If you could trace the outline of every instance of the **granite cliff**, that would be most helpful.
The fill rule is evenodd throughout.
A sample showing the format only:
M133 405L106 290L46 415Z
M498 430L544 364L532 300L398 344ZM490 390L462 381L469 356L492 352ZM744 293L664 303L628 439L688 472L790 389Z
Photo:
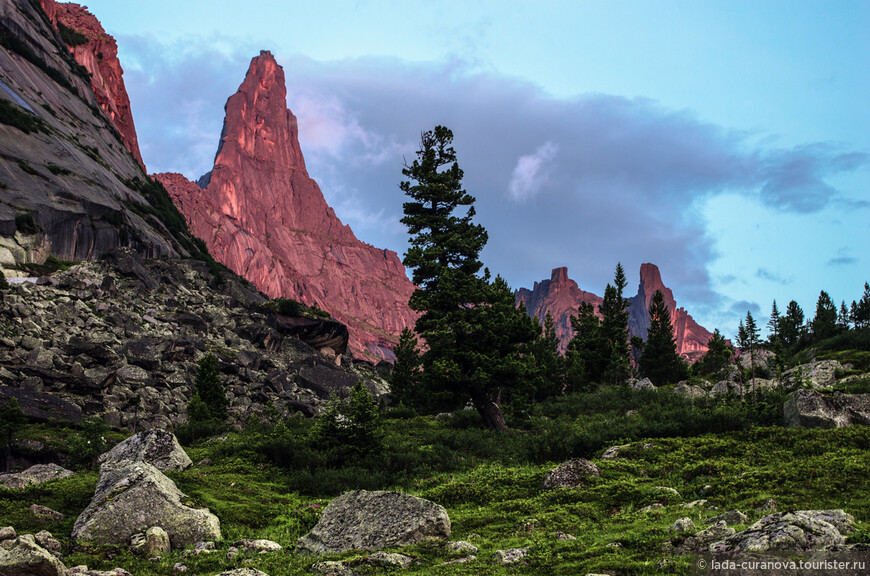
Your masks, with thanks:
M178 174L165 173L156 175L184 214L193 233L204 240L212 256L272 297L285 297L321 307L346 324L350 332L350 346L355 355L376 359L392 359L391 347L404 327L413 326L417 315L406 304L414 288L395 252L379 249L358 240L350 228L341 222L326 202L316 182L308 174L299 142L296 117L287 108L284 72L270 52L263 52L253 59L238 92L227 100L225 121L213 169L195 183Z
M71 5L56 5L50 1L8 0L0 3L0 269L10 270L23 265L43 263L49 257L67 260L92 260L119 247L127 247L146 257L187 255L192 244L179 227L166 226L166 211L154 207L163 198L165 208L174 210L165 193L151 184L137 159L132 155L119 124L135 134L113 42L90 14ZM67 39L81 51L90 46L94 51L93 70L76 62ZM64 19L86 31L76 36L67 26L64 39L59 30ZM97 84L111 101L102 102L94 92ZM87 39L87 34L99 35L99 39Z
M707 343L712 334L694 320L683 308L678 308L672 292L662 281L659 269L654 264L644 263L640 270L640 281L637 294L629 299L629 334L646 339L649 324L648 309L655 290L661 290L670 314L677 345L677 352L690 361L697 360L707 349ZM531 290L522 288L516 292L517 302L523 302L529 314L543 322L548 312L552 315L559 340L560 351L564 353L573 334L569 317L576 315L579 305L584 302L590 302L597 310L602 298L592 293L581 290L575 281L568 278L567 268L554 268L551 279L535 283Z

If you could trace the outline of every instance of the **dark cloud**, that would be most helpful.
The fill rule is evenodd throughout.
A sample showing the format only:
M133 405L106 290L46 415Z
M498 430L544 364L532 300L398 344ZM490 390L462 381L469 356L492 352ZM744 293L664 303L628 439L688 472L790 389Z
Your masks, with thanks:
M761 315L761 308L757 303L742 300L731 303L730 309L731 313L736 317L745 318L747 312L751 312L756 320L756 324L760 324L759 319Z
M369 243L403 252L408 238L399 221L404 199L398 188L403 162L413 158L421 132L439 124L451 127L467 190L477 198L477 215L491 237L483 255L485 263L517 288L548 277L552 268L565 265L583 289L601 293L619 260L627 270L632 285L641 262L658 263L665 283L675 288L678 297L702 307L724 304L712 290L706 265L715 255L697 208L701 200L725 191L759 196L767 204L792 212L813 212L826 206L837 194L826 178L867 164L869 158L819 143L786 150L752 143L750 135L701 121L689 111L668 109L651 100L592 94L570 99L552 99L532 85L512 78L470 71L461 60L438 65L374 59L321 63L299 56L275 55L286 70L289 106L299 118L300 137L308 168L341 218ZM124 53L138 63L126 73L144 157L151 170L174 170L195 178L209 169L218 142L225 99L236 90L256 49L210 50L210 41L176 48L140 39L123 39ZM741 302L732 305L742 314L757 305Z
M830 259L827 264L830 266L850 266L858 263L857 259L853 257L844 256L841 256Z

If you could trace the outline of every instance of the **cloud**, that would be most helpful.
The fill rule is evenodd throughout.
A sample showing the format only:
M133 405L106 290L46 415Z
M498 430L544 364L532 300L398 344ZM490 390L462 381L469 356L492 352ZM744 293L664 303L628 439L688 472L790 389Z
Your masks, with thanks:
M844 256L841 256L830 259L827 264L830 266L850 266L858 263L857 259L853 257Z
M513 200L521 202L533 197L539 192L544 185L552 167L551 163L559 148L550 141L541 146L532 154L522 156L518 159L508 186L509 195Z
M490 240L482 255L485 264L517 288L548 277L552 268L564 266L583 289L602 294L617 262L623 263L631 284L642 262L655 262L680 301L700 307L728 306L728 301L714 292L706 264L715 258L712 241L695 209L707 199L725 192L757 198L786 212L809 213L823 209L839 199L834 177L868 166L868 155L816 142L796 147L778 147L776 141L702 121L690 111L669 109L652 100L591 93L568 99L552 98L531 83L475 70L459 59L441 63L412 63L382 57L319 63L298 54L275 54L288 80L288 104L299 119L300 139L308 169L337 213L365 242L404 253L408 234L398 222L405 199L398 186L403 165L414 158L420 133L440 124L451 128L466 189L476 198L477 220L488 230ZM127 81L145 160L151 170L178 170L194 178L211 168L223 117L223 105L243 79L250 58L260 50L240 42L232 49L212 50L209 39L189 40L182 45L165 45L145 38L121 39ZM771 271L762 269L757 273L777 278Z
M766 268L760 268L756 270L755 277L761 279L766 280L780 284L784 285L789 283L791 280L785 277Z

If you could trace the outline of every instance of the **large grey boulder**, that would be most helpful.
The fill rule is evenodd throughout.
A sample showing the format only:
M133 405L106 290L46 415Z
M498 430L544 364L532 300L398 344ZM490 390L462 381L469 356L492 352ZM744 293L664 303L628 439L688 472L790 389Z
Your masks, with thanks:
M870 394L844 394L840 393L824 394L814 390L796 390L789 395L783 406L785 420L789 426L811 428L833 428L844 427L856 424L870 425Z
M346 493L334 499L324 510L319 522L309 533L298 540L297 547L299 551L317 554L337 553L349 550L371 550L408 545L431 539L446 541L450 536L451 526L447 512L443 507L427 500L398 492L361 490Z
M816 388L824 388L832 386L836 381L836 376L837 372L845 371L847 367L835 360L820 360L798 366L784 372L783 377L785 382L790 385L794 386Z
M855 518L841 510L806 510L772 514L762 518L745 530L710 545L710 552L742 552L746 553L775 552L806 552L820 549L829 546L845 546L845 535L854 531Z
M53 555L47 550L39 545L33 535L22 535L15 539L4 541L0 549L0 576L66 576L67 571L65 566Z
M73 475L73 472L53 463L48 464L41 464L35 465L19 473L5 474L0 475L0 485L7 488L18 489L32 484L36 485L45 483L54 480L65 478Z
M175 436L166 430L153 429L138 433L118 444L106 453L100 456L100 461L104 463L115 463L123 461L145 462L160 470L183 470L190 467L193 463L178 442Z
M157 525L168 533L172 548L182 548L203 540L219 540L221 536L218 518L206 509L194 509L181 503L186 497L169 478L152 465L144 462L121 461L104 463L101 468L100 477L95 494L89 505L76 521L71 538L79 542L116 545L128 545L134 535Z
M710 544L735 535L736 531L732 528L728 527L724 519L719 521L705 529L687 538L684 544L684 548L688 551L703 552L707 552Z
M563 463L546 474L543 481L543 489L568 488L574 488L582 485L584 480L590 476L599 477L600 473L595 464L584 459L576 458Z
M705 390L699 386L690 385L686 382L681 382L673 389L673 393L684 397L688 399L693 400L706 397L707 394Z

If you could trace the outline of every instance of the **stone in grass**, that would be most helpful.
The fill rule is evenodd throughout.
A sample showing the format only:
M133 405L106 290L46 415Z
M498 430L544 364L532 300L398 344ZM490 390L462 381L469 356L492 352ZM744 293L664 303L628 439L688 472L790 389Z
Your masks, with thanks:
M599 477L600 473L596 465L584 459L578 458L563 463L546 474L543 481L543 489L568 488L572 488L581 486L584 480L590 476Z
M691 518L687 517L682 517L675 521L669 528L670 532L682 533L691 531L696 529L695 525Z
M804 510L798 511L772 514L762 518L743 531L735 534L711 545L711 551L752 553L773 551L778 552L809 552L832 546L843 546L847 543L844 535L855 531L855 518L841 510Z
M47 464L37 464L19 473L5 474L0 474L0 486L13 489L19 489L32 484L37 485L51 481L68 477L73 475L73 472L53 463Z
M42 530L34 535L36 542L41 546L49 551L56 556L59 556L62 545L51 533L45 530Z
M390 553L383 551L379 551L368 556L367 561L370 563L388 567L401 568L405 568L412 564L415 560L411 557L396 553Z
M117 568L107 571L91 570L85 565L80 565L69 569L68 576L132 576L132 574L122 568Z
M160 557L167 553L171 550L169 535L160 526L154 526L149 528L144 532L135 534L131 539L131 551L139 554L147 558Z
M519 562L528 556L530 548L526 547L521 548L516 548L504 550L497 550L492 557L493 562L502 565L507 565Z
M24 576L28 575L43 576L66 576L67 571L64 565L50 552L38 544L33 535L21 535L13 540L6 540L0 550L0 576Z
M61 522L66 517L61 513L44 506L36 504L32 504L29 509L30 513L38 520L45 522Z
M324 562L315 563L311 568L313 573L325 576L356 576L355 572L340 562L334 561L326 561Z
M250 567L228 570L217 575L220 576L269 576L269 575L259 570Z
M325 507L319 521L309 533L298 540L296 550L315 554L338 553L350 550L375 550L412 544L428 540L448 540L450 533L450 521L446 511L443 507L427 500L396 492L359 490L342 494Z
M644 507L640 509L641 514L642 513L647 513L653 511L659 510L664 508L664 506L660 503L654 503L652 504Z
M721 520L716 523L686 539L684 547L687 551L700 552L708 552L709 546L713 543L735 535L736 531L732 528L728 527L724 520Z
M233 546L239 547L243 547L249 550L261 553L278 552L282 550L282 546L275 541L264 539L251 540L253 539L243 539L234 543Z
M445 547L446 551L452 554L474 554L479 551L478 547L466 541L454 541L446 543Z
M744 525L749 523L749 518L739 510L730 510L709 519L708 522L715 524L720 521L724 521L730 525Z
M15 539L17 535L15 529L10 526L5 527L0 527L0 542L7 540Z
M117 462L124 460L129 460L137 462L146 462L161 471L174 470L180 471L189 468L193 463L181 446L173 434L164 430L152 429L135 434L115 446L99 457L102 463Z
M206 509L195 509L185 505L186 497L168 477L151 465L144 462L121 461L117 463L106 462L101 467L100 476L94 496L89 505L76 521L71 538L77 542L125 546L129 544L133 535L154 526L161 526L168 534L173 548L179 549L202 540L219 540L221 536L218 518Z

